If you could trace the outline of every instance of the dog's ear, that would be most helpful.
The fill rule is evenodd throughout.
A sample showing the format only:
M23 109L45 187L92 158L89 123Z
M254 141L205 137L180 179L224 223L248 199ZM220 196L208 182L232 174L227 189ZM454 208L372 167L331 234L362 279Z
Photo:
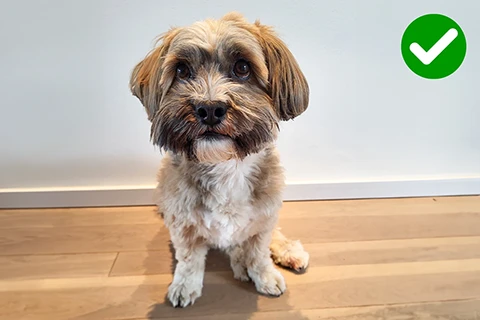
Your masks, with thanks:
M137 97L145 108L149 119L151 121L160 103L163 94L160 82L162 75L162 65L171 42L178 32L178 29L172 29L159 37L156 43L158 44L154 49L150 51L144 59L136 65L132 72L130 80L130 89L133 95Z
M269 92L277 111L279 118L284 121L292 119L303 113L307 109L309 101L309 87L306 79L293 55L282 40L274 33L270 27L262 25L257 20L255 24L257 28L257 39L263 49L269 74L268 80L269 82Z

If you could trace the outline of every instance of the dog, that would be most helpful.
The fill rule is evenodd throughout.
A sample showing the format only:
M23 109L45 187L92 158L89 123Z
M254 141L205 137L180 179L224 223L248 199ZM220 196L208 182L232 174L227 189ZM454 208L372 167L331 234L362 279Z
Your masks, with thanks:
M258 292L270 296L280 296L286 289L285 281L275 264L298 271L306 270L310 258L300 242L287 239L277 227L278 213L282 205L282 195L285 177L275 145L279 130L279 121L288 121L300 115L307 109L309 100L309 87L306 79L293 55L272 28L259 22L249 23L240 13L231 12L218 19L206 19L185 27L174 27L159 37L155 46L133 69L130 80L130 91L140 101L146 111L151 127L150 136L153 144L159 147L163 152L155 195L155 203L169 231L177 262L167 296L173 307L186 307L193 304L202 294L206 254L210 248L223 250L229 257L234 278L243 281L253 281Z

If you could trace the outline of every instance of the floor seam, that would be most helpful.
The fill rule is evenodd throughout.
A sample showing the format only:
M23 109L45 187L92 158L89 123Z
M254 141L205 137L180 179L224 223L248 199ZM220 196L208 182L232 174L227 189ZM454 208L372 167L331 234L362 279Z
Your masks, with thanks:
M109 274L108 272L108 277L111 277L112 272L118 259L120 252L117 252L117 253L110 269Z

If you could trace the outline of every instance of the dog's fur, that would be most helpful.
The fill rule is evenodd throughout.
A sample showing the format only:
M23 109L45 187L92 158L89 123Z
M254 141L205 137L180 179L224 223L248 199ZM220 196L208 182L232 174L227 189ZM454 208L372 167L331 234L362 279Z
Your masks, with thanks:
M257 22L250 24L239 13L230 13L218 20L205 20L186 27L172 29L161 37L157 46L134 68L130 83L132 92L144 105L151 123L151 137L153 142L165 151L158 177L156 202L170 233L177 262L173 280L168 291L168 298L174 306L184 307L193 303L201 295L206 255L209 248L220 248L228 253L235 278L244 281L253 280L258 291L265 294L279 296L286 290L284 279L272 262L297 270L306 269L309 259L300 242L287 239L275 228L282 199L284 176L274 144L277 137L279 121L292 119L305 111L309 98L308 84L291 52L270 28ZM224 121L211 127L202 124L195 112L196 105L220 102L228 106ZM250 74L245 79L235 76L234 66L239 59L249 62ZM179 76L178 65L188 66L188 76Z

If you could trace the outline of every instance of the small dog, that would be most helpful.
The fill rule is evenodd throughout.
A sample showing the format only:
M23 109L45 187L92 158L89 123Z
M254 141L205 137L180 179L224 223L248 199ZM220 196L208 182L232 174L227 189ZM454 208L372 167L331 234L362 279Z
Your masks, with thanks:
M291 52L269 27L258 22L248 23L241 14L232 12L217 20L205 20L186 27L173 28L161 36L156 46L133 70L130 81L131 90L145 108L151 125L151 138L153 143L165 151L158 177L155 201L169 231L177 262L172 283L168 290L168 298L174 307L187 307L201 296L206 256L209 248L219 248L228 254L235 279L245 281L253 280L258 292L279 297L286 289L284 278L273 263L299 271L307 267L309 259L300 242L287 239L275 228L282 203L284 175L275 146L280 121L290 120L303 113L308 106L309 88L306 80Z

